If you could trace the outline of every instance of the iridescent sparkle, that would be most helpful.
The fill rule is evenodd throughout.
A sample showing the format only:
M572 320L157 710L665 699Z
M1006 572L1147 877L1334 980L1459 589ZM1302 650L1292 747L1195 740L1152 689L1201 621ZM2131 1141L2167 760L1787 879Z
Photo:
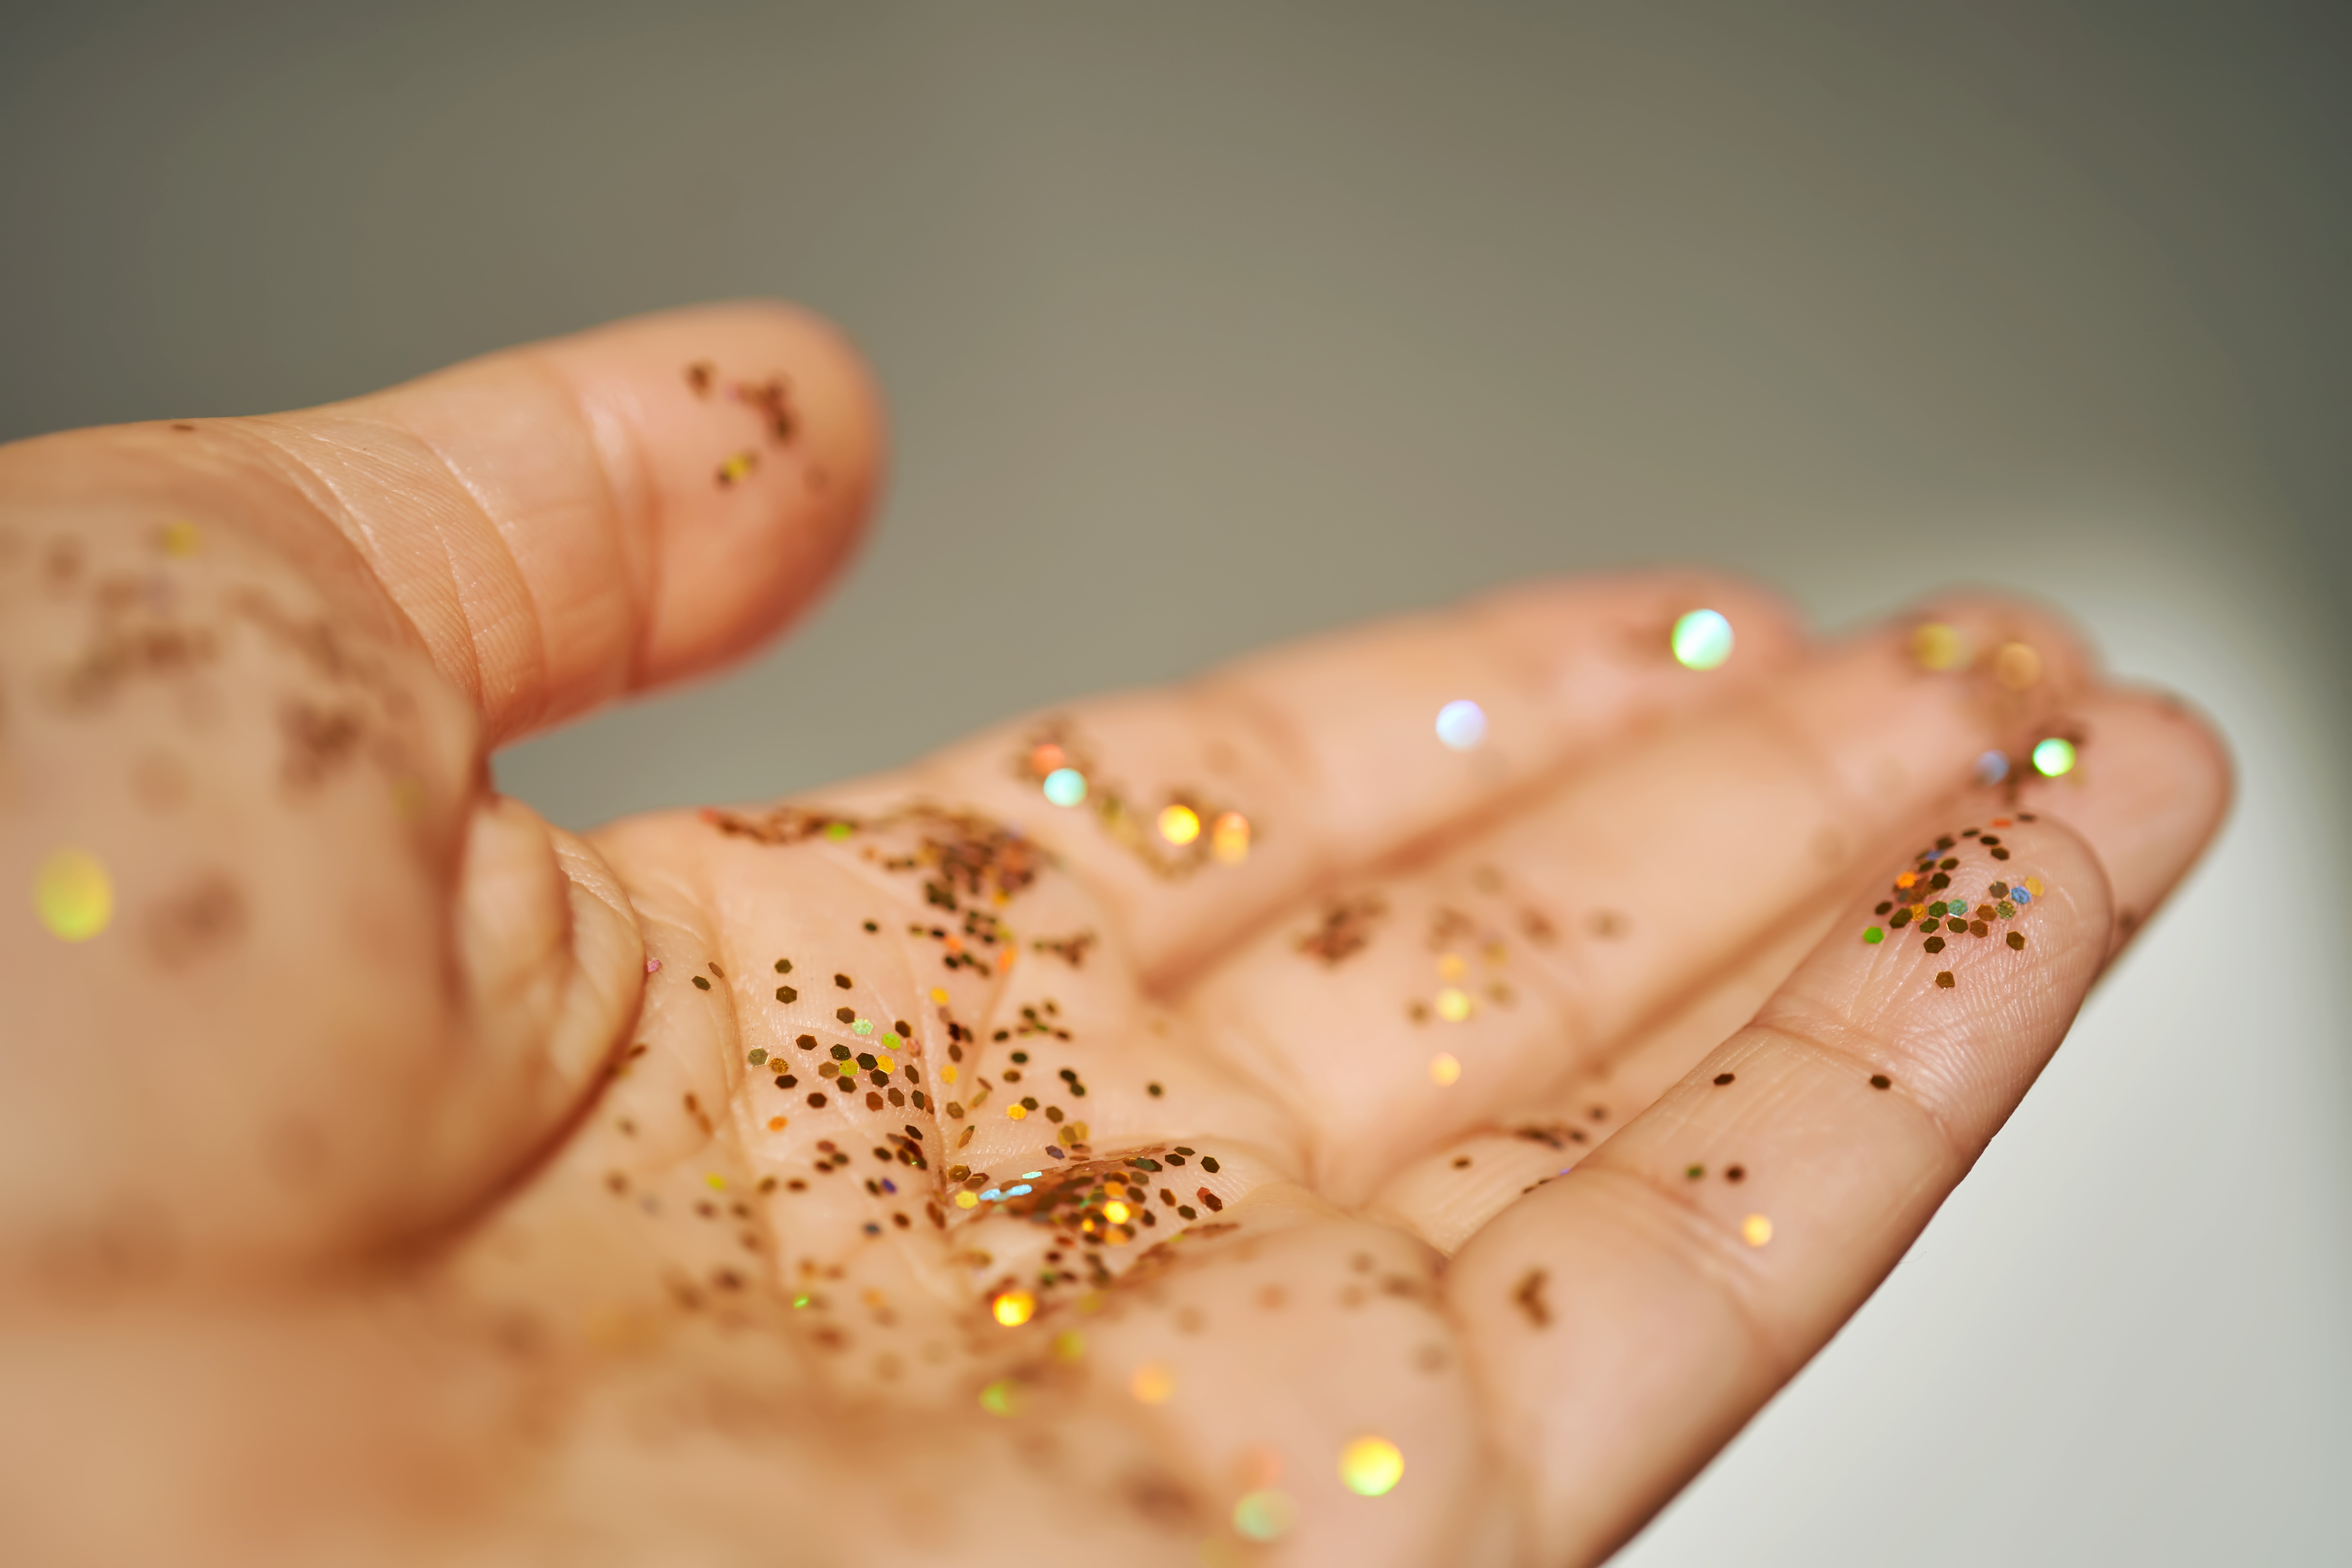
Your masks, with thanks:
M89 853L70 847L58 848L43 860L35 874L33 892L35 906L45 927L63 941L77 942L95 938L108 928L113 909L113 892L110 877L103 864Z
M2062 737L2048 737L2039 742L2032 750L2032 758L2036 772L2046 777L2058 777L2073 770L2077 762L2077 750L2073 742Z
M1730 657L1737 638L1728 619L1714 609L1703 608L1688 612L1677 620L1672 633L1672 648L1677 662L1693 670L1709 670L1718 668Z
M1442 742L1451 750L1466 751L1477 747L1486 736L1487 718L1480 705L1468 699L1448 701L1440 710L1435 721L1435 731Z
M1341 1480L1350 1490L1366 1497L1380 1497L1391 1491L1400 1481L1404 1470L1404 1458L1395 1444L1377 1436L1364 1436L1349 1442L1339 1454L1339 1469Z
M1055 769L1045 776L1042 786L1045 798L1053 805L1066 808L1076 806L1085 800L1087 791L1087 779L1076 769L1065 766Z

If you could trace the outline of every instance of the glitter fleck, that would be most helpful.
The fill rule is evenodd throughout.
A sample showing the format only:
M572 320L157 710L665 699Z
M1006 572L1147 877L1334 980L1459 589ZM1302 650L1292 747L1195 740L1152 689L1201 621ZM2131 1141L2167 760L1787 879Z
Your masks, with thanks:
M1996 678L2001 685L2012 690L2024 690L2037 684L2042 671L2042 659L2037 651L2028 644L2014 641L2003 645L1996 654L1993 666Z
M110 878L101 862L83 850L63 847L44 858L35 875L33 895L40 920L53 934L67 942L84 942L103 933L110 921L114 904Z
M1912 633L1911 649L1914 658L1925 669L1940 672L1959 668L1967 663L1969 650L1965 637L1958 629L1946 623L1929 622L1916 626Z
M979 1194L970 1191L962 1191L956 1194L953 1201L958 1208L968 1209L975 1207L980 1200Z
M2000 784L2009 776L2011 766L2006 753L1997 750L1989 750L1980 755L1974 766L1974 775L1979 784L1989 785Z
M1129 1387L1131 1396L1139 1403L1150 1405L1157 1405L1167 1402L1172 1395L1175 1387L1172 1373L1167 1365L1158 1363L1147 1363L1138 1367L1130 1377Z
M1750 1247L1760 1247L1771 1241L1774 1226L1769 1217L1759 1214L1750 1214L1741 1224L1741 1237Z
M176 557L184 557L195 553L201 542L200 533L194 523L183 520L175 520L165 524L162 530L159 542L166 554Z
M1428 1074L1433 1083L1440 1087L1450 1087L1459 1080L1462 1069L1459 1060L1452 1054L1441 1052L1431 1058L1427 1065Z
M1477 702L1465 699L1449 701L1440 709L1435 722L1435 732L1444 746L1456 751L1466 751L1477 747L1486 736L1488 719Z
M2046 777L2056 777L2068 773L2075 765L2078 752L2073 742L2062 737L2053 736L2040 741L2033 748L2032 757L2036 772Z
M1034 1311L1036 1303L1034 1294L1024 1290L1009 1290L997 1295L992 1301L992 1314L999 1324L1007 1328L1016 1328L1029 1321Z
M1671 640L1675 658L1685 667L1696 670L1710 670L1720 667L1731 656L1736 639L1730 622L1717 610L1703 608L1689 612L1675 621Z
M1190 846L1198 838L1202 826L1198 814L1190 807L1180 804L1172 804L1161 809L1157 819L1157 827L1160 837L1170 844L1179 847Z
M1875 945L1884 942L1885 933L1884 929L1876 925L1866 927L1863 934L1863 939L1865 943Z
M1055 806L1075 807L1086 799L1088 786L1085 776L1076 769L1065 766L1054 770L1045 776L1042 787L1045 798Z
M1402 1452L1393 1443L1375 1436L1364 1436L1350 1441L1341 1451L1339 1463L1339 1478L1349 1489L1366 1498L1386 1495L1400 1482L1405 1468Z
M1472 1010L1471 999L1464 991L1454 987L1446 987L1438 992L1435 1001L1435 1010L1440 1017L1448 1022L1462 1022L1468 1017Z
M1216 860L1225 864L1237 864L1246 858L1251 847L1252 828L1248 819L1240 813L1228 811L1216 817L1212 831L1212 851Z
M1009 1417L1019 1414L1023 1403L1019 1385L1010 1379L999 1379L983 1387L979 1395L979 1402L983 1409L993 1415Z
M1279 1541L1290 1532L1297 1521L1297 1508L1287 1495L1279 1489L1269 1488L1248 1492L1235 1503L1231 1516L1234 1531L1253 1542L1269 1543Z

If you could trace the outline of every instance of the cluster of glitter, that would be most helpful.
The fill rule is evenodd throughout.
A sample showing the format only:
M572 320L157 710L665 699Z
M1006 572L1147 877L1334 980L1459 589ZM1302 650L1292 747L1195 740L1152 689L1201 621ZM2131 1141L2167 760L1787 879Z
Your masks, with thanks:
M1190 790L1173 790L1156 812L1133 803L1118 787L1103 783L1092 762L1060 726L1051 726L1034 736L1014 761L1014 775L1037 788L1050 804L1067 810L1087 805L1107 834L1158 877L1172 880L1187 878L1209 864L1236 865L1249 858L1255 832L1251 820L1239 810L1210 803Z
M1876 946L1909 927L1924 935L1923 950L1932 955L1945 951L1948 937L1990 938L1996 926L2015 921L2044 890L2039 879L2030 877L2016 884L1998 878L1989 880L1980 900L1952 890L1953 874L1961 864L1953 851L1972 840L1998 862L2011 858L2011 852L1997 836L1971 826L1957 837L1945 835L1916 857L1914 868L1895 877L1889 899L1877 904L1874 913L1885 919L1885 925L1869 924L1862 932L1863 942ZM2004 935L2007 947L2021 951L2028 944L2024 932L2011 928ZM1936 976L1938 986L1950 989L1956 982L1952 971L1945 970ZM2002 829L2011 826L2011 818L1993 818L1992 826Z
M726 384L724 397L751 408L759 418L767 444L780 448L791 446L798 434L799 419L792 405L791 387L785 376L776 373L762 382L738 380ZM716 468L715 482L720 489L730 489L747 479L760 465L760 453L756 447L744 447L732 452ZM719 384L718 369L711 362L698 361L687 366L685 376L689 387L698 397L708 399Z

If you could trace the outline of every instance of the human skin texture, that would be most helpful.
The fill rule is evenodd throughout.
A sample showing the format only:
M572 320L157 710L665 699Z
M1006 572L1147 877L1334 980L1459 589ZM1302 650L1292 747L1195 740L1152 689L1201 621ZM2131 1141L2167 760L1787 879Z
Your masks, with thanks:
M2024 1095L2105 966L2190 866L2226 808L2228 765L2210 731L2169 700L2110 685L2067 626L2034 605L1959 593L1830 642L1756 587L1691 571L1550 582L1264 654L1178 687L1081 702L1001 725L907 769L793 798L644 816L577 838L488 787L495 745L739 656L789 622L848 556L877 496L884 440L866 375L829 329L781 306L686 310L495 356L382 395L304 414L78 431L0 450L0 1559L20 1563L1581 1563L1605 1556L1683 1485L1869 1295ZM1737 645L1716 668L1677 662L1671 630L1700 606L1728 617ZM1440 744L1434 714L1466 697L1488 721L1477 746ZM2074 742L2080 764L2045 780L2022 761L2044 736Z

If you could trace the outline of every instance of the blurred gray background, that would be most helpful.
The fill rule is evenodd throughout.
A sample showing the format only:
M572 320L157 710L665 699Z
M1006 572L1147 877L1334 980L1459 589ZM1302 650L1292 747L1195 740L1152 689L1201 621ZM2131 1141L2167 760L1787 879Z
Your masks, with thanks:
M898 462L885 522L854 576L791 643L727 679L520 747L499 760L503 784L572 825L652 805L761 795L898 762L982 721L1097 686L1168 678L1254 645L1542 571L1680 558L1744 568L1838 625L1957 578L2022 586L2069 605L2125 669L2171 684L2220 717L2243 767L2240 808L2215 856L2103 992L2023 1111L1891 1282L1822 1359L1619 1561L1629 1564L2352 1562L2352 1094L2341 928L2352 491L2352 10L2321 5L1259 6L550 5L23 5L0 24L0 437L98 421L260 410L345 395L514 341L688 300L783 293L833 314L865 344L892 394Z

